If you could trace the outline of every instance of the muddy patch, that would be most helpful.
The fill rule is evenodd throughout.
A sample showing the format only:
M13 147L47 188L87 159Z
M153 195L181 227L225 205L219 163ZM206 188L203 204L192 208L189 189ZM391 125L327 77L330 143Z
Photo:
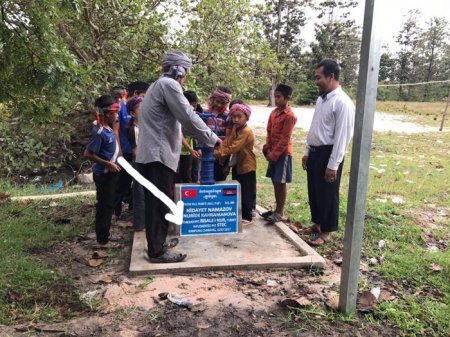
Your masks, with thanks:
M427 250L432 251L446 250L450 244L450 234L448 233L448 229L450 222L450 211L447 209L436 208L426 208L416 209L410 212L409 214L417 226L419 226L423 231L422 237L426 244Z

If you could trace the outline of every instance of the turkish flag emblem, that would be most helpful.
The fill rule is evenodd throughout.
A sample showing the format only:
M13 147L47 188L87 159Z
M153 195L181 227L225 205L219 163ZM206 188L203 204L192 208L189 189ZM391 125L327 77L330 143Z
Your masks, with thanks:
M197 190L195 189L187 189L182 191L182 198L196 198L197 196Z

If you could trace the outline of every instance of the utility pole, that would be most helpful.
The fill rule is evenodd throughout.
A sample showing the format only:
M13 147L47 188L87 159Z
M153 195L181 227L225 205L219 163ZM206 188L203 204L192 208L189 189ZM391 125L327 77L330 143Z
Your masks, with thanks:
M341 312L347 314L355 310L358 285L358 280L365 214L365 209L368 181L368 176L376 100L380 59L381 42L377 35L377 31L374 19L378 19L375 9L375 0L366 0L360 58L358 85L356 104L354 134L353 141L346 222L344 240L344 248L340 287L339 308Z
M444 110L441 123L439 131L442 131L443 129L444 123L447 113L450 102L450 89L449 91L448 98L445 110Z

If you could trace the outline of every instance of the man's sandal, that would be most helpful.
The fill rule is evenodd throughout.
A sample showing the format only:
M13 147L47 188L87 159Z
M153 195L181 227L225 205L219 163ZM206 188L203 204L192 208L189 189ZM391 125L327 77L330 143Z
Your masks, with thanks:
M312 234L319 233L319 227L316 225L312 225L312 226L305 228L302 230L301 229L301 234L311 235Z
M285 218L279 214L275 212L268 217L264 219L270 222L270 223L274 223L282 221L283 222L287 221L287 218Z
M170 240L165 242L163 245L163 247L169 249L173 248L178 245L179 241L179 239L177 238L171 238Z
M260 216L266 219L267 218L273 214L273 212L274 211L270 210L262 213L260 213Z
M176 263L181 262L188 256L185 254L178 253L174 253L167 251L165 253L158 257L149 257L149 261L153 263Z

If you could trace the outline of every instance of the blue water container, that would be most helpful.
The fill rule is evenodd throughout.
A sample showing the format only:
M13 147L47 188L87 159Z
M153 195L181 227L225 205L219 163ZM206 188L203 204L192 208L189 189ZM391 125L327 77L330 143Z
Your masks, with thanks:
M215 159L213 151L210 147L206 146L203 144L199 144L199 147L202 151L201 163L200 176L200 184L211 185L215 183L214 176L214 165ZM218 131L217 117L213 113L203 112L198 114L205 123L205 124L209 126L213 126L212 130L216 135Z

